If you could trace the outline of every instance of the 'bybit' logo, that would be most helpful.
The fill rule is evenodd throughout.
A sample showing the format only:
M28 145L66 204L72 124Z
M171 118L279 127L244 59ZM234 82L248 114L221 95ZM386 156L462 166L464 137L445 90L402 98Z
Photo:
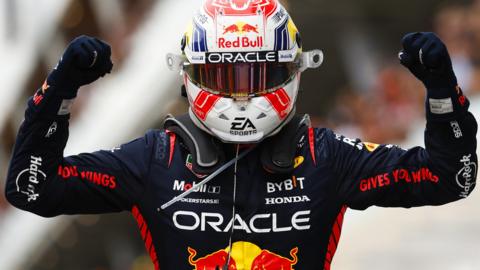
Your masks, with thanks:
M293 190L297 188L302 190L304 189L304 185L305 177L300 177L292 176L292 178L291 179L287 179L281 182L268 182L266 183L267 193L272 193L284 191L289 191Z

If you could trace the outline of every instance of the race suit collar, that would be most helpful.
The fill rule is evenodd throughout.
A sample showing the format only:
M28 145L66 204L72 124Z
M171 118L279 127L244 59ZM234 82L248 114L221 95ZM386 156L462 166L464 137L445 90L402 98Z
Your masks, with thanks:
M197 127L187 114L176 117L168 115L164 122L164 128L176 134L185 148L192 154L192 168L195 173L207 175L210 174L224 164L229 151L224 143ZM259 143L260 149L260 159L263 166L268 172L282 174L291 172L294 168L294 159L301 141L305 139L308 129L311 125L309 115L300 116L296 114L289 123L284 126L280 132L273 136L266 138L263 142Z

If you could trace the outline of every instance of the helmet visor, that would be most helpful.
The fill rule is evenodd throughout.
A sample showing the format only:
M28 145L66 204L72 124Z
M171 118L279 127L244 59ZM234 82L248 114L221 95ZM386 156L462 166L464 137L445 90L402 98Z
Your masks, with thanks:
M232 63L210 64L188 64L184 66L184 70L192 82L201 88L212 93L233 98L250 97L262 95L272 91L276 90L290 81L299 70L298 65L294 62L257 62L253 63Z

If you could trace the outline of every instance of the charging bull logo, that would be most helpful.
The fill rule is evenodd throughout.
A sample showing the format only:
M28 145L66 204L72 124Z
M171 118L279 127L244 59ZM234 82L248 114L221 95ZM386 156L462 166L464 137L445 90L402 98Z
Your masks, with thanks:
M265 16L269 16L276 10L277 6L277 2L269 0L207 0L204 5L205 10L210 16L215 17L217 13L222 13L225 15L255 15L259 10L262 11Z
M189 263L193 266L195 270L213 270L222 269L228 263L228 268L226 269L232 270L236 270L236 264L233 258L228 259L228 253L224 250L217 251L203 257L196 259L193 258L197 255L197 251L195 249L188 247L189 257Z
M245 33L249 33L253 32L254 33L259 34L257 25L254 26L247 23L237 23L239 24L234 24L227 26L224 27L224 31L223 33L224 35L228 33L236 33L240 34Z
M265 270L288 269L293 269L292 266L296 264L298 261L297 255L298 249L296 246L295 248L291 249L290 253L291 259L280 256L267 250L263 250L260 255L255 258L252 265L252 270Z
M197 251L189 246L188 248L189 258L188 258L190 265L194 266L193 270L215 270L219 269L238 270L293 270L293 266L297 264L298 260L297 254L298 252L298 247L295 247L290 250L290 258L287 258L266 249L262 249L253 243L240 241L232 244L231 253L229 247L209 254L203 257L197 259L193 259L197 256Z
M253 26L249 24L246 24L242 26L242 32L253 32L258 34L259 33L258 30L258 26Z
M236 24L232 24L232 25L224 27L224 33L223 33L224 35L228 33L239 33L240 31L240 27Z

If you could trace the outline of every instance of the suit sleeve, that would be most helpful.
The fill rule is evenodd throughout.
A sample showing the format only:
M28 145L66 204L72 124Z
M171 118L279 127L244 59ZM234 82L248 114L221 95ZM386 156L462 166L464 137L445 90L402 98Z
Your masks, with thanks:
M55 95L54 89L44 89L39 89L29 101L24 120L19 130L7 177L6 190L6 196L9 202L16 207L42 216L48 217L64 214L79 214L117 212L129 209L141 196L146 185L145 181L153 146L153 132L149 133L144 137L123 145L110 151L101 151L66 157L62 155L68 138L68 122L69 116L68 107L72 100L67 100Z
M477 166L476 145L476 138L477 124L474 117L467 109L468 105L444 118L434 118L427 117L427 124L425 132L425 148L417 147L405 150L393 145L378 145L354 140L328 132L326 137L328 142L329 154L332 158L332 166L337 176L337 189L340 200L351 208L362 210L373 205L387 207L411 207L429 205L439 205L465 198L473 191L476 181Z

